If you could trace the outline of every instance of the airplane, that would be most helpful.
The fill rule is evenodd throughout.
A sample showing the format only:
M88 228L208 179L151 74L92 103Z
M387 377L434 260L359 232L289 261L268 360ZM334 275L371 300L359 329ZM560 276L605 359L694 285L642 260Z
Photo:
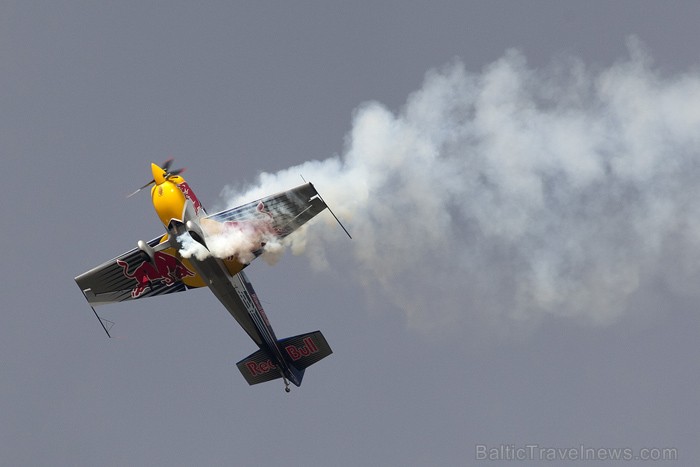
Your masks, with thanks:
M310 183L233 208L209 215L185 180L180 176L182 169L170 170L172 158L161 166L151 163L152 180L134 192L130 196L151 185L152 204L167 233L146 242L139 240L136 247L76 277L76 281L108 337L113 323L97 315L96 306L184 291L207 286L259 348L236 365L250 386L282 377L286 393L290 391L290 382L299 388L306 368L331 354L332 350L321 332L317 331L282 339L277 339L258 297L243 270L250 261L263 253L268 242L282 240L327 208L349 237L349 233ZM242 254L220 258L210 253L208 242L213 242L217 235L232 234L245 236L254 247ZM194 241L202 254L190 256L182 253L184 245Z

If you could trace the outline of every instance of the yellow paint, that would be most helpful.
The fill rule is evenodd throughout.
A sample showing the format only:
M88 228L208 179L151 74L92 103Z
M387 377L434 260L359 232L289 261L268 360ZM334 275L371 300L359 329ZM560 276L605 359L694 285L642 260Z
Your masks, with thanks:
M195 275L182 278L181 280L188 286L193 287L203 287L206 285L203 279L199 275L193 267L191 263L188 259L182 258L178 253L177 256L186 268L195 273Z
M164 169L163 169L156 164L152 163L151 166L153 177L153 179L156 185L160 185L164 183L166 179L165 178L166 173L165 173Z
M245 266L235 258L229 258L224 260L224 263L229 273L229 274L234 275L240 272Z
M184 195L177 185L183 181L181 177L177 176L173 176L166 179L164 170L155 164L151 164L155 185L151 191L151 195L154 208L163 225L167 228L171 219L175 219L182 220L186 199Z

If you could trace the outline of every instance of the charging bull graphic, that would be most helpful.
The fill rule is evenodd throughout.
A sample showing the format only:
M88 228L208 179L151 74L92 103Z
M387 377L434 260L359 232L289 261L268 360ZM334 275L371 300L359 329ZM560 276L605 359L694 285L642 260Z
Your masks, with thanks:
M131 292L131 298L138 298L145 292L147 288L151 288L151 284L159 281L163 284L169 287L176 283L185 277L194 276L194 273L188 269L175 257L162 252L155 252L154 257L154 262L144 261L132 271L129 271L129 265L125 261L117 260L117 263L122 267L124 275L129 279L133 279L138 283Z

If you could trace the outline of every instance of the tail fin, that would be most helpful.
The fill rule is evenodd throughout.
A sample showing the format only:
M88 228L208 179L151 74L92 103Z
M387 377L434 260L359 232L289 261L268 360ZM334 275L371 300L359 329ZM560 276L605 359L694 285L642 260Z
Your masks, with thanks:
M300 385L305 369L329 355L333 352L320 331L313 332L278 340L277 343L288 367L285 373L296 386ZM249 384L253 385L276 379L282 376L272 356L265 349L260 349L237 363L237 367Z

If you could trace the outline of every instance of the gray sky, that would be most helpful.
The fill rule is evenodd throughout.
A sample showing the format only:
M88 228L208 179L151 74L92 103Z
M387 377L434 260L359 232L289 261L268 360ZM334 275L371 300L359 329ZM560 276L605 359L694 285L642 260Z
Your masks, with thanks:
M477 445L576 448L676 448L680 460L656 465L693 465L700 461L697 340L699 336L700 212L694 205L698 154L693 134L700 102L699 7L696 2L513 2L218 2L0 2L0 136L3 188L2 318L0 328L0 465L501 465L476 459ZM303 255L286 254L275 267L258 261L247 270L279 337L321 329L335 353L307 371L302 387L286 396L280 383L249 387L234 365L256 348L207 290L100 308L118 338L107 340L72 277L163 232L146 195L124 198L150 178L149 163L170 157L188 168L185 177L209 210L227 205L226 185L238 192L258 184L258 175L321 160L316 185L346 216L354 241L319 219ZM536 209L515 187L530 180L543 187L544 205ZM439 160L421 164L412 158L421 142L437 142ZM358 178L345 175L351 166L371 181L369 202L359 203ZM338 178L323 177L332 156L345 160ZM463 191L461 180L487 184L483 190ZM446 204L447 220L422 206ZM377 120L404 137L392 138L377 130ZM586 167L588 140L600 160ZM474 105L461 103L462 93L480 96ZM403 203L395 201L406 187L414 197ZM424 195L406 180L431 187ZM536 459L512 465L542 465Z

